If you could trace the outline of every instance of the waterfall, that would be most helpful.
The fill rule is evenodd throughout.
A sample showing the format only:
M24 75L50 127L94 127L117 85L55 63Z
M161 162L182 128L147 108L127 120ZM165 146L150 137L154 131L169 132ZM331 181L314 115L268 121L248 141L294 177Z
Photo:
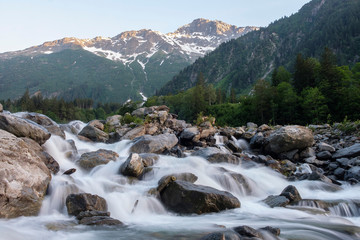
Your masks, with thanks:
M180 239L198 239L207 232L222 230L218 226L222 225L228 228L245 225L255 228L270 226L282 228L281 239L354 239L359 237L360 225L358 203L342 201L336 205L332 205L324 212L305 211L300 208L270 208L261 201L270 195L278 195L287 186L291 184L297 188L304 199L319 199L327 202L336 200L340 198L359 201L360 186L345 185L338 193L327 190L321 182L308 181L294 182L289 183L281 174L267 167L256 164L252 167L244 168L240 165L221 163L212 164L200 157L190 156L183 158L162 155L152 168L152 171L141 180L127 178L119 173L120 166L128 158L131 141L121 141L113 144L93 143L82 141L77 138L74 131L66 131L66 140L53 135L44 145L45 150L60 163L60 172L53 176L47 195L43 202L39 217L23 217L16 220L0 220L0 231L10 239L39 239L39 235L46 239ZM159 179L166 175L186 172L195 174L198 178L195 184L203 185L230 192L241 201L241 208L211 214L197 215L179 215L169 212L155 196L149 194L150 189L157 187ZM70 193L79 193L82 192L96 194L106 199L111 217L118 219L128 227L119 229L115 228L101 229L81 226L74 223L74 218L67 215L65 200ZM81 169L76 162L82 153L99 150L105 149L114 151L120 155L115 161L111 161L105 165L100 165L89 171ZM248 145L241 140L236 140L236 144L245 151L250 151ZM84 124L78 121L70 123L78 132ZM71 175L61 175L70 168L77 168L76 172ZM68 140L74 141L78 153L74 153L73 148ZM217 144L221 145L221 136L216 135ZM305 164L299 171L308 171ZM274 239L271 235L265 235L265 239ZM308 206L313 208L320 207L313 204Z

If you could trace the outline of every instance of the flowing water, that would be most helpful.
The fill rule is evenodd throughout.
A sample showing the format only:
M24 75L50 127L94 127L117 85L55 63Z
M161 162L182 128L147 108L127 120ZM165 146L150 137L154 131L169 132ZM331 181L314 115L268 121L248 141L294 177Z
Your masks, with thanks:
M52 136L45 144L46 150L59 162L61 169L59 173L53 177L49 188L49 192L44 201L39 216L33 217L23 217L7 220L0 220L0 239L44 239L48 240L67 239L167 239L198 239L207 233L243 225L247 225L256 228L268 226L277 227L281 229L280 239L302 240L307 239L319 239L323 240L336 239L343 240L360 238L360 218L359 214L360 186L343 185L341 190L334 192L324 183L311 181L287 182L283 176L268 168L258 165L246 167L241 164L237 165L227 164L211 164L199 157L178 158L167 156L161 156L159 160L153 167L151 174L146 175L144 179L140 181L130 180L118 173L120 166L129 155L130 141L123 141L113 144L89 143L78 140L76 136L67 132L67 139L73 139L78 149L78 158L82 153L102 149L108 149L119 153L118 161L112 161L105 165L98 166L89 172L80 169L73 160L77 157L70 158L68 153L72 150L69 143L57 136ZM241 208L210 214L181 216L167 211L158 199L148 194L149 189L156 187L159 179L166 174L190 172L198 177L196 184L209 186L221 190L229 191L241 201ZM76 224L75 218L67 215L65 204L65 199L69 193L85 192L98 195L106 199L111 217L118 219L124 223L125 227L97 227L85 226ZM287 208L270 208L260 201L270 195L279 195L284 188L290 184L294 185L299 191L303 199L314 199L301 204ZM252 191L247 191L225 172L224 169L244 175ZM315 203L316 199L328 202L337 202L325 210ZM70 176L61 174L71 168L77 168L76 172ZM79 131L85 124L74 122ZM276 239L269 235L265 235L265 239Z

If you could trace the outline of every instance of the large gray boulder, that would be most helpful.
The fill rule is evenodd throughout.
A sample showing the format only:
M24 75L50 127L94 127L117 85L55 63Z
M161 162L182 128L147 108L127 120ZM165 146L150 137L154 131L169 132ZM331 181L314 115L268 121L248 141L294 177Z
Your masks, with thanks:
M65 139L65 133L56 122L51 119L47 116L39 113L26 113L28 112L20 114L21 114L21 117L32 121L35 122L40 125L47 129L51 134L57 135Z
M360 156L360 143L357 143L349 147L341 149L336 152L332 155L332 158L336 159L341 158L347 158Z
M93 126L89 125L87 125L82 129L78 135L85 137L95 142L102 142L104 143L108 141L109 139L109 134L108 134L101 130Z
M50 170L46 166L34 149L21 139L6 131L0 130L0 213L0 217L11 218L15 217L37 215L40 209L42 201L46 193L47 188L51 178Z
M291 125L289 126L284 126L270 134L270 136L266 139L267 143L265 149L270 152L277 154L297 149L303 149L307 147L311 147L314 143L314 138L313 134L311 130L305 127L296 125Z
M6 114L0 114L0 129L2 129L13 134L18 137L25 137L33 139L41 145L47 141L50 138L51 134L43 127L32 121L21 118L14 115Z
M122 138L123 139L127 139L132 140L138 137L145 135L146 131L145 126L142 125L137 127L133 129L132 129L125 134Z
M134 144L130 149L130 152L137 153L161 153L165 151L165 150L169 150L177 144L178 142L176 135L172 134L163 134L154 136L149 135L145 135L134 139L135 143Z
M86 169L91 169L99 165L107 164L108 162L112 161L116 161L116 159L120 156L115 152L111 151L111 150L100 149L98 150L93 152L89 152L82 154L78 162L80 166Z
M139 177L143 174L145 167L143 163L143 159L136 153L131 153L127 160L121 165L120 169L120 173L124 175L125 176L129 176L138 178Z
M218 190L210 187L192 184L192 183L184 181L170 181L168 184L160 193L161 200L166 207L170 210L177 213L188 214L193 214L191 213L200 214L213 212L217 212L228 209L239 208L240 206L240 201L234 196L228 192Z
M105 199L97 195L93 195L88 193L81 193L79 194L71 194L67 196L66 201L66 205L69 216L70 215L78 216L81 212L90 211L98 211L107 212L107 204Z

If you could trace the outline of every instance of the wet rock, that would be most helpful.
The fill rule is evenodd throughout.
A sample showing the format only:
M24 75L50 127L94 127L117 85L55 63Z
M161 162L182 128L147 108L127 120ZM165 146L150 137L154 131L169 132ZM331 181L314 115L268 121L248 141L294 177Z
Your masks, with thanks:
M102 211L82 211L84 212L80 212L76 217L79 221L80 220L86 217L103 216L108 216L108 217L110 216L110 212Z
M145 168L143 162L142 158L136 153L131 153L127 160L122 164L120 168L120 172L125 176L129 176L138 178L139 177L143 174Z
M165 189L169 183L177 180L175 176L171 175L165 175L167 176L163 176L158 182L158 187L156 189L159 193Z
M265 141L265 138L262 132L259 132L257 133L251 138L250 143L250 147L254 149L259 148L260 148L264 145Z
M0 102L0 113L3 112L3 106Z
M270 135L267 139L268 142L265 148L270 152L277 154L290 151L296 149L303 149L307 147L311 147L314 142L314 138L311 130L302 126L293 125L287 126L282 127L270 134Z
M266 204L272 208L277 207L284 207L290 203L290 200L284 196L277 196L271 195L262 201Z
M261 230L266 231L270 233L275 236L279 236L281 232L279 228L275 228L270 226L267 226L263 228L258 229Z
M76 169L74 168L72 168L67 170L62 174L65 175L70 175L76 172Z
M4 114L0 114L0 129L2 129L8 132L13 134L18 137L25 137L33 139L41 145L47 141L50 138L51 134L43 127L32 121L18 117L14 115Z
M227 142L227 146L230 150L234 152L238 152L241 153L242 151L242 149L236 145L237 144L233 141L231 140Z
M337 168L336 170L335 168L334 174L336 177L336 178L341 180L344 179L345 169L341 168Z
M78 164L83 168L88 170L100 165L106 164L111 161L116 161L116 160L119 156L116 152L110 151L112 150L99 149L99 150L92 152L83 153L78 161Z
M50 171L54 174L58 173L60 169L60 167L58 163L51 155L44 151L42 147L36 142L33 140L29 138L20 138L23 140L32 148L41 159Z
M280 196L283 196L290 200L290 203L294 202L299 201L302 199L298 191L295 186L291 185L289 185L281 192Z
M93 195L88 193L81 193L79 194L71 194L67 196L66 200L66 204L67 210L69 215L72 215L76 216L85 211L100 211L107 212L107 204L105 199L97 195Z
M316 157L321 160L326 160L331 158L332 156L332 154L328 151L323 151L318 153L317 152Z
M138 137L145 135L146 131L145 126L139 126L127 132L122 138L123 139L128 139L132 140Z
M154 165L159 159L159 155L150 153L142 153L144 154L139 154L140 158L141 157L144 167L149 167Z
M173 174L167 175L163 177L159 180L159 186L162 184L160 183L167 182L163 180L173 177L175 177L171 179L174 181L177 180L184 181L192 183L195 183L198 178L195 174L191 173L175 173Z
M85 137L95 142L101 142L106 143L109 139L109 134L108 134L101 130L93 126L89 125L87 125L82 129L78 135Z
M257 238L262 239L262 234L253 228L243 225L245 226L239 226L232 229L239 234L242 237Z
M313 180L313 181L315 180L322 181L326 183L330 183L330 184L332 183L331 179L330 179L324 175L324 174L319 171L313 171L312 173L308 175L307 180Z
M332 156L335 159L342 158L355 157L360 156L360 143L357 143L349 147L341 149L335 152Z
M40 209L42 202L51 179L50 171L34 149L24 141L10 133L0 129L0 213L0 217L5 218L12 218L22 216L30 216L37 215Z
M317 146L320 152L321 151L327 151L331 153L335 152L337 150L334 147L326 143L322 142L320 142Z
M64 139L65 139L65 132L61 129L59 125L51 119L45 115L37 113L23 113L25 114L21 114L21 117L32 121L42 126L50 132L51 134L60 136L61 137Z
M210 187L198 185L183 181L175 181L170 183L160 192L161 200L166 207L170 210L177 213L189 214L193 213L200 214L212 212L217 212L228 209L236 208L240 207L240 202L238 199L228 192L220 191L216 189Z
M235 164L239 164L241 161L241 159L231 154L228 154L223 152L219 149L214 147L207 147L209 148L204 148L192 153L193 156L199 156L204 158L208 160L209 162L214 163L221 163L223 162Z
M176 135L172 134L162 134L160 135L153 136L147 135L145 135L135 139L133 140L135 141L134 145L130 148L130 152L139 153L161 153L165 151L165 150L169 150L177 144L178 142Z
M360 181L360 166L356 166L352 167L348 170L345 172L344 179L345 180L347 181L351 179L357 179L355 180Z
M79 222L79 224L86 225L122 225L124 224L120 221L116 219L112 218L108 216L94 216L90 217L86 217L82 218Z
M241 240L240 234L239 236L236 232L228 230L227 230L225 231L211 233L201 238L200 240Z

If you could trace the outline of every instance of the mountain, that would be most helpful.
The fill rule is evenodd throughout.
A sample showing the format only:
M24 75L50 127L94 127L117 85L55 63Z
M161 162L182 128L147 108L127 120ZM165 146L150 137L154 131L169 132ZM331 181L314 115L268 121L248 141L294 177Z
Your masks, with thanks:
M112 102L123 102L129 99L140 99L142 94L151 95L182 69L192 63L198 58L212 51L222 43L241 36L259 28L253 27L238 27L218 21L212 21L204 19L196 19L191 23L180 28L175 32L166 34L146 29L135 31L128 31L111 38L98 37L90 39L65 38L49 42L20 51L10 52L0 54L0 99L14 99L22 95L27 88L33 93L40 91L44 97L60 96L68 100L78 97L92 97L95 101Z
M339 64L351 65L355 62L360 60L360 0L313 0L301 8L297 13L274 22L267 27L250 33L237 39L222 44L215 50L184 69L158 92L163 95L187 89L195 85L198 73L202 72L206 81L229 92L232 87L238 93L243 93L249 90L258 79L267 77L276 67L283 65L291 69L299 52L306 57L314 57L319 58L325 47L329 47L337 56Z

